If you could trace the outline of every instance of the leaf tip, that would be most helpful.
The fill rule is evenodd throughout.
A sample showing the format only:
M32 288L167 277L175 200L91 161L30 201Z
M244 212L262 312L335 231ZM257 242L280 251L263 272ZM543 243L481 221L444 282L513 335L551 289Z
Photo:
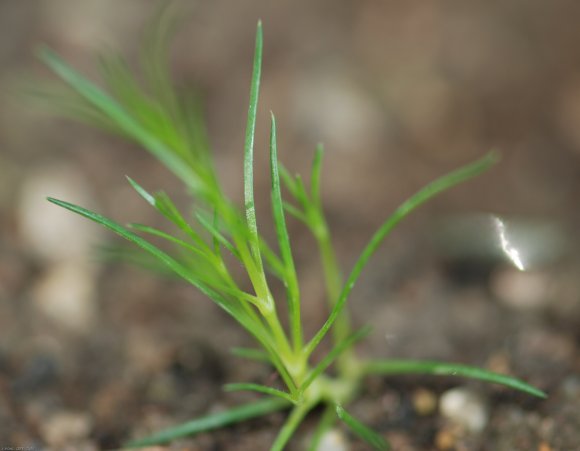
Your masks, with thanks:
M492 148L488 153L485 158L491 163L489 164L495 164L502 160L502 154L499 149L495 148Z
M262 20L260 19L258 19L256 33L256 39L257 45L261 47L262 45L263 35L263 31Z
M52 58L55 54L54 53L47 45L43 44L41 44L36 48L35 53L37 57L41 60L46 63L48 59Z
M548 398L548 394L545 392L541 390L534 387L534 391L529 393L541 399L546 399Z

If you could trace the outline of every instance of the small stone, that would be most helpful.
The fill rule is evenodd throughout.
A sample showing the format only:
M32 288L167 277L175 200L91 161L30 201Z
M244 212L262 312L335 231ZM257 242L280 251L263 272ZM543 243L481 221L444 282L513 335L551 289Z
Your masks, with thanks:
M435 444L438 450L442 450L443 451L453 449L457 440L457 438L451 430L447 429L443 429L438 431L435 438Z
M350 447L347 442L344 434L341 430L337 429L331 429L324 434L318 446L317 451L348 451Z
M97 316L95 285L95 269L92 265L67 262L53 265L44 276L33 286L32 295L35 308L59 326L69 331L80 333L89 333L96 322Z
M383 124L380 119L380 114L373 97L368 95L355 80L347 75L337 75L349 73L341 68L336 71L305 74L298 78L296 93L293 97L294 101L293 110L300 127L308 133L314 130L330 148L345 152L357 150L360 158L360 142L367 142L379 133ZM336 75L329 78L328 73ZM331 69L329 66L323 69Z
M90 433L92 426L92 421L88 413L68 411L63 411L52 415L41 426L41 432L44 440L51 446L58 447L62 447L74 441L86 438Z
M506 268L495 273L492 277L491 284L492 290L501 302L510 307L520 310L532 310L541 308L548 305L551 299L549 294L550 282L549 276L545 273L537 271L522 272L512 268Z
M126 340L127 358L131 365L136 371L147 372L160 372L171 363L172 355L172 347L168 342L168 340L154 335L147 329L138 327L128 330Z
M418 414L422 416L426 416L431 414L436 411L437 403L437 396L431 391L424 388L420 388L415 390L412 396L412 400L413 406L415 410Z
M468 388L463 387L459 387L447 391L441 396L439 409L441 415L453 424L459 426L472 433L479 433L483 431L487 424L489 417L489 413L486 401L482 395Z

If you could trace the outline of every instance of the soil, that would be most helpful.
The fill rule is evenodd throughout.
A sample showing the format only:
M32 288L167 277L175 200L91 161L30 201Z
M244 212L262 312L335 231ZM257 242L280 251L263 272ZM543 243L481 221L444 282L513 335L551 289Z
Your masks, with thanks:
M456 5L360 1L282 2L251 1L243 6L220 0L187 6L191 12L175 42L172 64L181 87L202 91L219 172L234 200L241 197L241 155L254 26L259 16L265 25L265 49L256 173L259 224L267 237L272 238L267 186L267 115L270 108L278 114L280 156L288 167L305 175L317 141L325 142L324 199L342 269L348 271L371 233L401 201L431 179L476 158L491 147L500 147L504 160L492 171L440 197L401 224L369 264L348 305L356 325L371 324L375 333L357 348L363 356L438 360L470 364L517 376L547 392L546 401L496 386L450 377L370 377L350 412L389 439L394 450L502 450L573 451L580 445L580 264L578 196L580 192L580 61L578 55L580 3L567 1L462 2ZM224 382L273 382L271 369L230 356L228 348L253 343L224 313L183 282L97 256L94 245L119 244L112 236L46 203L43 197L54 196L86 205L121 221L163 225L126 185L125 173L152 190L164 189L185 206L180 185L140 149L68 121L54 119L18 94L24 73L46 77L32 50L44 41L86 73L97 76L92 60L95 50L111 45L136 59L140 32L155 8L140 1L20 1L0 2L0 316L0 449L59 450L116 450L127 440L256 398L250 394L223 393ZM282 412L150 450L267 450L285 418ZM303 296L307 335L313 334L325 318L321 273L310 236L296 223L290 224ZM455 387L475 393L485 418L482 429L469 431L442 414L440 401ZM504 220L522 256L530 256L522 272L509 262L500 245L495 218ZM320 412L312 413L287 449L303 450ZM364 450L369 448L341 428L334 449Z

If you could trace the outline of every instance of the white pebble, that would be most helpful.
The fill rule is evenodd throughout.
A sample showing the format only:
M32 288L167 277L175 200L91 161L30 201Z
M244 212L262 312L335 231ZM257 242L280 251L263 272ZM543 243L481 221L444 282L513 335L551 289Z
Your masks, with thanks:
M489 413L486 401L482 395L468 388L463 387L459 387L447 391L441 395L439 408L440 414L452 423L463 428L472 433L478 433L483 431L488 423Z
M546 273L537 271L522 272L512 268L505 268L495 273L492 278L491 282L492 290L501 302L510 307L522 310L532 310L544 307L550 302L549 289L550 285L550 281L549 277Z
M85 438L89 435L92 427L92 422L89 414L80 412L64 411L55 414L48 418L41 426L41 431L43 438L49 446L62 447L73 441Z
M69 331L80 333L89 333L96 322L97 315L95 290L96 282L96 272L93 266L86 264L81 264L73 262L66 262L58 264L54 264L36 283L32 291L32 297L34 305L38 311L59 326Z
M318 446L317 451L348 451L350 448L342 431L338 429L331 429L324 434Z

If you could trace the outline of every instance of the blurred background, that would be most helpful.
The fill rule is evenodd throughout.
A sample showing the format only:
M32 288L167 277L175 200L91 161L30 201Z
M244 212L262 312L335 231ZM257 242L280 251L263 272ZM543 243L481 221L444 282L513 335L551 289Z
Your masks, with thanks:
M290 170L307 175L316 144L324 142L323 196L341 264L347 272L370 235L397 205L427 182L498 148L503 160L489 172L435 199L402 224L376 255L353 294L352 307L356 323L372 322L376 334L363 351L374 355L456 360L512 372L555 392L559 405L577 404L580 326L577 231L580 224L580 2L539 0L419 2L322 0L317 2L248 0L175 1L185 19L172 44L171 62L176 84L200 91L219 173L233 199L242 199L241 162L256 21L263 19L265 43L256 155L256 187L259 217L265 236L274 237L269 228L267 143L269 110L277 114L280 158ZM135 63L144 31L162 2L138 0L34 0L1 0L0 11L0 398L0 445L47 446L57 449L109 449L130 438L245 398L222 394L219 383L250 379L263 382L269 371L226 357L229 345L250 342L216 307L179 281L164 279L121 263L104 263L95 256L95 245L117 242L112 235L44 201L48 195L96 209L120 222L162 223L126 182L127 174L150 190L164 189L183 202L183 188L144 151L120 139L54 116L21 92L22 79L52 77L35 57L35 50L44 43L89 77L97 78L96 52L113 48ZM555 449L566 449L567 434L553 424L578 425L578 414L559 418L554 404L513 406L525 409L520 422L507 428L511 414L491 409L487 440L496 440L494 449L531 449L544 441ZM291 223L310 333L326 318L317 256L311 254L312 241L298 224ZM381 418L413 400L413 391L386 391L398 402L367 409L368 421L411 449L431 449L442 431L434 411L417 436L407 435L413 427ZM186 449L265 449L281 418L274 418L220 435L204 435ZM521 253L534 256L523 272L509 264L498 245L496 217L505 222ZM448 382L428 388L437 396L450 386ZM521 426L520 442L509 441ZM553 426L537 428L538 417ZM481 446L482 437L466 439ZM386 392L379 383L376 397Z

